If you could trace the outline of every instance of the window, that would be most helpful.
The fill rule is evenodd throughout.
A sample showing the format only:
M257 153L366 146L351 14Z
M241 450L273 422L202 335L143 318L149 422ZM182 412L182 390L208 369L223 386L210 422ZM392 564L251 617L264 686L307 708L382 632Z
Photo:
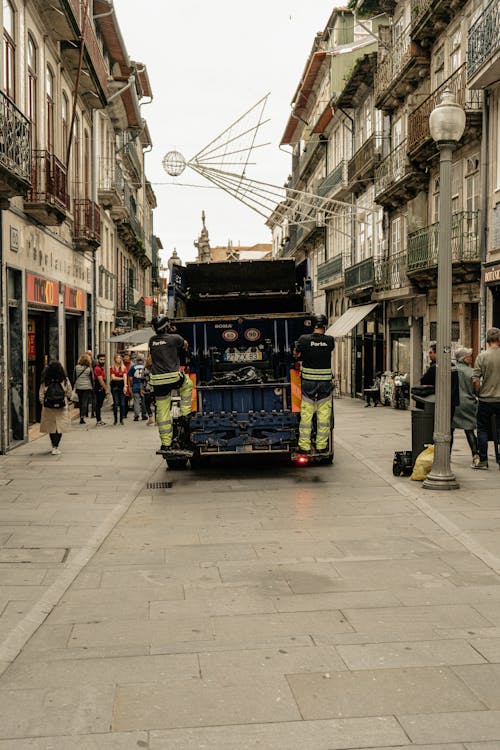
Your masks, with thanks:
M67 147L68 149L69 127L69 104L68 97L64 91L62 95L61 108L62 130L62 134L63 156L66 161Z
M477 210L479 205L479 191L480 187L479 180L479 158L477 155L468 158L466 161L465 186L465 210L468 212L473 212Z
M431 223L436 223L439 219L439 198L440 184L439 177L435 177L432 181L432 200L431 209L432 213L431 218Z
M73 180L74 184L75 198L79 198L81 193L80 176L80 121L77 115L74 120L72 149L73 165Z
M452 35L450 41L450 74L456 71L460 67L462 63L461 42L462 37L460 27Z
M90 165L91 161L90 152L90 147L89 134L86 129L84 132L84 197L88 200L90 193Z
M444 54L444 47L442 44L436 51L434 56L433 65L434 84L434 88L436 88L444 81L445 77Z
M396 217L391 223L391 243L390 254L393 256L398 255L401 251L401 217Z
M15 34L15 12L10 0L3 0L4 45L4 89L7 96L15 100Z
M462 207L461 203L462 183L462 160L452 165L452 213L460 212Z
M28 81L28 114L31 126L32 144L33 148L36 148L37 142L36 132L37 128L37 50L32 36L28 34L27 55Z
M54 154L54 76L50 67L48 65L46 71L46 115L47 119L46 123L47 129L47 148L50 154Z

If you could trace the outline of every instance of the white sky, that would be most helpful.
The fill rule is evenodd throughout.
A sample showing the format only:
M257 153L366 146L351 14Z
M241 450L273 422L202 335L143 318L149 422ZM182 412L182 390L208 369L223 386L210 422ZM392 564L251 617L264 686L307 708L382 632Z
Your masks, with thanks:
M147 155L146 169L159 204L154 214L155 231L164 245L163 260L167 260L174 246L184 261L195 259L196 253L193 243L201 228L201 210L205 209L211 246L222 245L231 239L234 245L252 245L259 242L270 242L270 233L262 217L222 191L213 187L188 169L178 178L170 178L160 164L165 153L176 148L188 160L264 95L271 92L264 116L271 118L257 141L272 144L255 152L256 165L247 171L249 177L281 185L291 171L291 157L278 149L290 112L290 102L298 84L316 32L323 30L335 4L330 0L254 0L250 3L225 0L114 0L117 17L130 58L144 62L147 66L154 97L153 102L141 107L153 140L153 151ZM186 187L178 183L200 184L205 187Z

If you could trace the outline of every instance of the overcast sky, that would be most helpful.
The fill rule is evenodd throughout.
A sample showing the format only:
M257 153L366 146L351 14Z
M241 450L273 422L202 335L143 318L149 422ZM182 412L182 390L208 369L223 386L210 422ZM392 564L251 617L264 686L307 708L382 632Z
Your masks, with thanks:
M282 186L291 169L291 157L278 148L290 111L290 103L299 81L316 32L323 30L335 4L329 0L254 0L250 4L231 0L140 0L114 0L117 17L130 57L147 65L154 98L141 109L151 131L153 150L146 158L147 176L153 184L158 203L155 213L155 232L162 240L165 261L175 246L183 261L195 259L196 249L192 246L201 229L201 210L205 209L211 246L224 245L230 238L235 246L270 241L270 234L262 217L187 169L180 178L167 177L161 165L163 155L174 148L189 159L264 95L270 92L266 111L271 120L264 128L259 142L270 141L270 145L255 152L257 163L248 176ZM204 187L190 187L185 184L196 184Z

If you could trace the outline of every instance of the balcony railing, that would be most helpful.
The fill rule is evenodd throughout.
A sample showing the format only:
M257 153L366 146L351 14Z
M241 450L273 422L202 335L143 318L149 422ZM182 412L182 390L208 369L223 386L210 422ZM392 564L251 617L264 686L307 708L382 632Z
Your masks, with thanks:
M317 278L318 284L321 284L330 282L335 278L341 276L343 266L341 253L340 254L317 266Z
M115 191L122 194L124 181L123 180L123 173L120 164L112 157L100 157L98 165L99 170L98 185L99 190L108 192Z
M480 111L483 103L483 92L479 90L471 90L466 87L466 68L465 64L459 68L447 79L410 114L408 120L408 152L412 152L431 138L429 126L429 116L432 111L441 100L442 93L448 88L454 94L457 102L467 111Z
M121 150L124 158L128 159L131 168L134 173L135 178L136 178L134 182L140 184L143 170L142 169L140 160L136 149L135 140L124 141Z
M373 286L374 282L374 262L373 258L369 258L344 270L344 285L346 293L361 288L368 288Z
M348 166L348 181L350 183L366 175L366 172L370 172L376 161L380 158L383 140L383 136L379 133L373 133L361 146L350 160Z
M30 125L28 120L3 92L0 92L0 167L29 185L31 174L31 144Z
M375 196L379 195L389 188L391 184L395 183L404 178L408 170L407 147L407 140L405 139L387 156L375 170Z
M451 254L453 263L480 263L479 222L479 211L464 211L455 213L452 217L451 240ZM436 267L438 263L438 245L439 221L429 226L408 234L408 272L412 273Z
M393 38L390 51L386 50L384 58L379 60L375 75L375 98L378 99L390 86L393 81L400 73L411 56L411 46L410 27L408 26L398 37Z
M468 32L467 75L469 79L497 52L500 50L500 0L494 0L486 9L471 27Z
M401 252L384 259L378 259L375 263L375 287L376 291L389 291L393 289L399 289L408 286L409 283L407 275L407 252Z
M89 199L74 199L74 239L77 245L81 245L96 248L101 244L101 218L99 206Z
M335 192L340 189L345 188L347 184L347 160L342 160L328 175L318 187L317 191L320 196L325 197Z
M67 186L67 171L65 166L52 154L46 150L37 150L32 152L32 189L28 192L27 203L35 203L56 204L64 211L69 210L70 202Z
M131 310L134 304L134 296L133 289L130 285L122 283L117 285L117 309L122 312L127 312Z

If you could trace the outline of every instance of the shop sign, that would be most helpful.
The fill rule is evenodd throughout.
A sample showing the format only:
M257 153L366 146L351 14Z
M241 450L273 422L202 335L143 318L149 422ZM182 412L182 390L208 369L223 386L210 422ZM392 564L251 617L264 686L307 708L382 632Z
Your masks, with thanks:
M27 274L27 298L28 302L53 306L58 306L59 290L59 286L58 282L50 280L28 273Z
M69 286L65 286L64 297L64 304L65 308L76 310L85 311L86 307L86 294L84 291L74 287Z
M484 268L484 284L496 285L500 284L500 264L496 264Z

